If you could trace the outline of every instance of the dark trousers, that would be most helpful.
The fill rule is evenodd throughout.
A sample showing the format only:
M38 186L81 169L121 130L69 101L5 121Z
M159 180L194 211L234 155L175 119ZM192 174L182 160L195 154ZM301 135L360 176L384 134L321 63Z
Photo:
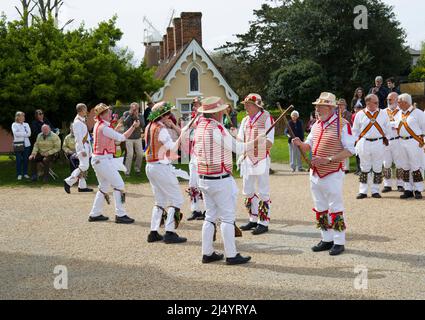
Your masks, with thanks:
M57 154L50 155L44 158L41 154L37 153L37 154L33 160L31 160L31 171L33 176L37 176L37 163L42 163L44 168L44 169L43 175L46 180L49 176L49 172L52 162L57 158Z
M27 175L28 173L28 160L31 148L32 147L26 147L25 146L24 151L19 152L15 152L16 160L16 170L17 176L22 175Z

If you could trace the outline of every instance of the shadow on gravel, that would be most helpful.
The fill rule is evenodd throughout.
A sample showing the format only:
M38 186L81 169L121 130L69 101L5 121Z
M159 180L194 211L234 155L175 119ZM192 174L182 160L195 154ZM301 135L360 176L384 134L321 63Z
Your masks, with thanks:
M199 261L200 272L195 279L179 276L179 272L184 272L176 262L176 269L169 273L162 272L154 265L135 261L134 265L124 265L68 258L59 256L29 255L25 254L0 252L0 299L97 299L163 299L170 300L193 299L244 299L248 297L253 300L260 299L317 299L318 295L322 299L335 299L335 293L330 291L302 290L288 290L282 286L282 288L273 288L266 286L249 285L249 281L242 284L226 284L215 281L202 281L201 273L216 269L217 274L230 270L244 272L240 266L229 266L223 265L205 266ZM68 290L55 290L54 285L54 280L58 275L53 273L56 265L66 266L68 273ZM361 299L374 297L358 292L351 294L338 295L338 299ZM167 311L158 309L159 314ZM333 273L328 270L322 271L326 273ZM248 266L255 268L254 264Z
M393 261L396 261L410 264L413 267L421 267L421 268L425 267L425 255L406 254L400 253L389 253L369 251L353 249L350 249L347 253L351 254L365 257L370 258L376 258Z

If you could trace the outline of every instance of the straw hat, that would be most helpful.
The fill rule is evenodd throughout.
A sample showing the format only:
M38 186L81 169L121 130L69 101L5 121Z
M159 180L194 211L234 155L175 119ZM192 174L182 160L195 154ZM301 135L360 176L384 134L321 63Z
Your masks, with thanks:
M201 103L201 107L198 108L198 112L201 113L216 113L224 110L228 107L220 97L216 97L214 96L212 97L208 97L202 100Z
M311 104L316 105L324 105L336 107L337 106L336 101L336 97L334 94L327 92L322 92L320 95L320 96L316 101Z
M246 104L246 103L250 102L254 104L258 107L262 109L264 108L263 101L262 102L262 97L258 94L254 93L250 93L244 100L242 103L242 104Z
M105 111L109 109L110 109L110 107L103 103L99 103L94 109L94 112L96 117L103 113Z

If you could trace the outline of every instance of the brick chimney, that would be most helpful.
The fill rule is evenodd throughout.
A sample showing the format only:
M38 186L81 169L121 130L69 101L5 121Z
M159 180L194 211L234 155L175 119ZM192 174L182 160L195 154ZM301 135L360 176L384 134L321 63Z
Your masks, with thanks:
M168 27L167 30L167 38L168 44L167 42L168 48L168 57L170 57L174 56L175 52L175 45L174 28L172 27Z
M160 52L159 57L160 61L163 61L164 59L164 41L160 41L159 46L160 44Z
M193 39L196 39L202 46L202 21L201 23L202 16L202 12L181 12L182 34L182 45L184 46L188 43Z
M182 37L182 22L181 18L174 18L173 21L174 26L175 44L175 49L177 53L183 46Z
M164 51L163 49L164 55L164 59L162 60L166 60L168 57L168 49L167 36L166 33L163 37Z

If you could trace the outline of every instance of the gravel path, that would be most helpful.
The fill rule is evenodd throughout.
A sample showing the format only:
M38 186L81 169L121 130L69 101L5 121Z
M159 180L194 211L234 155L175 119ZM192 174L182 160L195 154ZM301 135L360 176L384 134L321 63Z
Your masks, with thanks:
M201 265L201 221L184 222L177 232L190 240L183 245L147 244L146 238L149 231L151 208L153 201L150 185L128 185L127 210L137 221L132 225L118 225L112 222L94 224L86 222L94 195L73 193L67 196L61 188L0 188L0 299L252 299L425 299L425 217L423 201L400 201L396 192L385 195L383 199L355 200L358 185L356 176L349 174L345 182L345 200L348 229L346 254L332 258L326 253L313 253L309 248L319 241L319 232L314 225L307 173L290 173L284 165L273 165L276 172L271 178L272 202L272 222L269 234L257 236L247 233L236 241L240 253L252 255L252 263L242 266L227 266L223 263ZM66 266L68 273L68 290L54 289L54 268L58 265ZM356 278L355 268L367 268L367 289L356 288L355 283L366 284ZM239 224L244 223L247 217L240 196L237 219ZM113 207L106 207L106 214L113 219ZM222 250L222 242L219 234L216 248ZM182 211L188 216L189 210L187 201ZM240 187L242 180L236 181Z

